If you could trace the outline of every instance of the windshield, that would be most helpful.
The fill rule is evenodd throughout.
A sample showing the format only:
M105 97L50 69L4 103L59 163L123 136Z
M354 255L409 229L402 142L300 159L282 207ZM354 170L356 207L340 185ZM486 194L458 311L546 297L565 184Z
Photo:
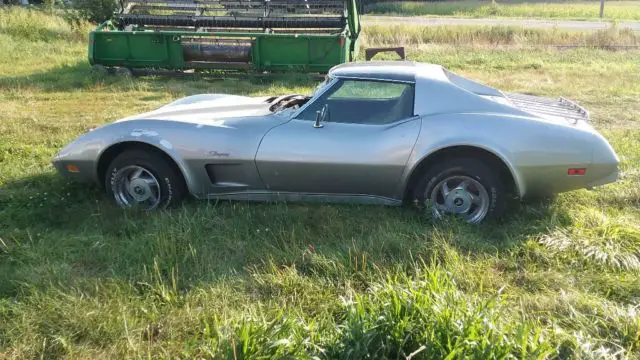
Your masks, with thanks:
M310 100L311 98L324 91L328 85L328 84L332 82L333 78L326 76L322 82L318 84L312 93L308 96L297 94L292 94L276 97L269 100L272 104L269 108L269 110L275 113L284 111L288 109L293 110L298 109Z
M327 76L325 76L324 80L317 85L314 90L311 94L310 96L312 97L316 95L318 93L329 83L333 80L328 74Z

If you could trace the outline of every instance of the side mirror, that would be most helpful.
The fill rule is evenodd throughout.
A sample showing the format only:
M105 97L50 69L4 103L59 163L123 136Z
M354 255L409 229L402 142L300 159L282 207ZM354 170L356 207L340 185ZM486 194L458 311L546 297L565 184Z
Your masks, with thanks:
M313 127L316 128L321 128L325 126L321 123L323 123L327 117L328 115L329 108L328 104L325 104L322 108L321 110L316 111L316 118Z

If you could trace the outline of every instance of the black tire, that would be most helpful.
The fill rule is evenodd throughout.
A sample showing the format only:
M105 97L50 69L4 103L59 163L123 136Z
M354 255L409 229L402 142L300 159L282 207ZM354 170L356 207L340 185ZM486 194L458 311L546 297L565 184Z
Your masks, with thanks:
M113 160L106 171L105 182L105 188L108 196L119 206L124 207L118 200L114 192L119 170L132 165L143 167L151 173L157 180L159 184L160 193L158 205L154 209L163 209L175 206L181 203L187 193L186 185L181 173L170 164L162 155L150 151L138 150L129 150L121 153Z
M424 206L427 199L425 194L431 194L432 190L443 180L453 176L466 176L476 180L487 192L489 196L489 206L486 215L479 222L483 222L490 219L496 219L500 217L505 209L507 196L503 182L498 173L488 165L481 160L469 157L451 157L443 159L426 169L411 192L411 200L419 206Z

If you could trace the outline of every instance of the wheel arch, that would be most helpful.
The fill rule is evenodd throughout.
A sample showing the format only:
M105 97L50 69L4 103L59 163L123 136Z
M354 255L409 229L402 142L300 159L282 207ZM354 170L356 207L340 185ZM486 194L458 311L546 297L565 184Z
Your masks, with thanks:
M481 146L473 145L452 145L437 149L423 156L412 169L405 182L403 197L404 201L410 198L412 191L426 170L437 162L441 161L449 157L460 157L464 156L476 158L479 158L489 165L498 167L499 171L499 175L509 193L522 197L525 191L524 185L511 163L502 155L496 152Z
M154 153L164 158L167 162L183 179L188 188L190 188L190 182L183 164L170 154L157 146L143 141L124 141L112 144L103 150L98 157L96 163L96 176L100 185L103 186L108 167L117 156L125 151L134 150L142 150Z

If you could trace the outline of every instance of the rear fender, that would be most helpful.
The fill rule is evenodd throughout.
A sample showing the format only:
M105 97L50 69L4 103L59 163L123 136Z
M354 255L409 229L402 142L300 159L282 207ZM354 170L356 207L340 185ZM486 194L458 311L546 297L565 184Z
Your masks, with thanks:
M440 141L427 147L416 146L410 158L402 178L402 191L406 190L408 186L411 186L410 182L411 178L415 171L420 171L420 165L424 162L429 160L433 156L437 156L439 151L457 147L471 147L480 149L488 152L494 155L502 161L509 170L514 181L515 191L519 197L523 197L526 193L526 185L521 175L517 170L510 158L509 153L506 149L501 149L499 145L486 143L482 144L476 141L469 139L465 139L457 138Z

